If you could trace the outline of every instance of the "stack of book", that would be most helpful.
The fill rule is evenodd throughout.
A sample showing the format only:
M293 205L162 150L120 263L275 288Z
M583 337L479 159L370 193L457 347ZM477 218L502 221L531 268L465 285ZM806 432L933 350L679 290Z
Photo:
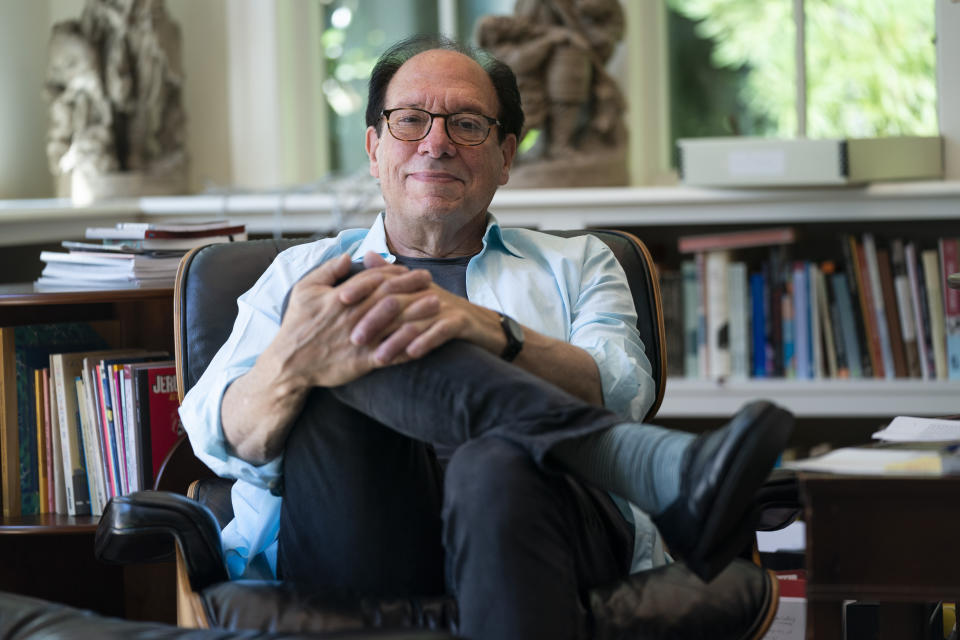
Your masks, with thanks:
M208 244L243 240L247 238L244 225L238 225L225 220L178 223L148 223L122 222L113 227L86 229L86 242L63 241L62 245L68 252L43 251L39 257L46 265L40 277L35 283L38 288L70 287L109 288L172 287L180 258L190 249Z

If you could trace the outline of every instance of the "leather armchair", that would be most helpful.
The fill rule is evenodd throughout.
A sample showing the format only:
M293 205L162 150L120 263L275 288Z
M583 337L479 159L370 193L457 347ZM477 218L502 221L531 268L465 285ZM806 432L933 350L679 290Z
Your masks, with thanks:
M360 628L417 628L456 631L456 607L452 599L371 601L334 605L277 581L228 581L220 543L219 531L232 517L229 490L232 480L209 478L192 485L190 498L167 492L141 492L113 499L108 505L96 534L96 555L102 560L122 563L152 561L169 555L174 540L178 566L178 620L181 625L235 629L335 631ZM771 573L746 560L737 560L706 585L680 562L638 574L588 594L595 638L761 638L771 623L778 603L777 582ZM182 260L175 290L175 344L180 397L193 386L231 330L236 311L235 298L248 289L279 252L298 241L264 240L203 247L191 252ZM592 232L610 246L626 272L638 314L638 329L647 348L657 389L656 400L646 419L652 418L659 407L667 381L662 310L658 278L652 259L641 240L621 231L590 231L551 232L564 236ZM773 512L765 528L774 528L787 522L798 512L795 508Z

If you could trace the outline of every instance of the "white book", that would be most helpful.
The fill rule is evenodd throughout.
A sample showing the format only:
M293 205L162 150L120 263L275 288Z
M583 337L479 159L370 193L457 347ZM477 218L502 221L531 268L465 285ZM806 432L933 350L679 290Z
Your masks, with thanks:
M948 376L946 353L945 320L943 299L941 289L940 261L937 249L922 250L921 256L924 272L924 281L926 286L931 328L931 341L934 355L935 379L945 380Z
M809 293L810 346L812 359L811 365L812 369L812 378L821 379L825 377L825 365L823 355L823 333L820 297L820 288L821 276L819 268L814 263L807 263L807 270Z
M716 380L728 378L731 373L730 348L729 304L727 286L727 266L729 262L729 251L709 251L705 256L707 360L709 364L708 377Z
M730 376L734 379L745 379L749 377L749 366L750 360L749 337L750 315L747 278L747 270L745 262L730 262L727 267L727 282L729 325L729 344Z

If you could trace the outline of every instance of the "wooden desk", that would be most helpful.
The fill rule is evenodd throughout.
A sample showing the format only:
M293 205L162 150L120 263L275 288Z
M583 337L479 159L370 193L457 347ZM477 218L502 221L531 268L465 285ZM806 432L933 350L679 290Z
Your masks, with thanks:
M957 553L960 529L960 477L873 477L808 474L800 473L800 495L805 505L807 558L807 639L841 640L843 599L853 599L880 602L880 638L920 638L925 621L924 603L960 600L960 558Z

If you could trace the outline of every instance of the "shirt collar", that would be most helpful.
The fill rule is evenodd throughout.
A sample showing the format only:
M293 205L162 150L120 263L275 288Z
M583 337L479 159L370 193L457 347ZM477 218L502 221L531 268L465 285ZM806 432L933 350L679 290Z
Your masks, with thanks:
M515 257L519 258L523 257L518 248L510 243L503 237L502 228L493 214L488 212L487 217L487 227L483 239L484 251L488 248L500 248Z
M351 261L361 261L368 250L378 254L389 263L395 262L396 258L388 249L384 223L384 213L380 212L366 235L351 256ZM503 237L502 228L494 215L487 212L487 225L482 242L483 246L482 253L488 249L501 249L515 257L522 258L520 251Z
M371 251L378 254L385 259L388 263L392 263L396 260L395 256L390 253L387 244L384 222L384 213L380 212L366 235L351 256L351 260L355 262L362 261L365 254Z

